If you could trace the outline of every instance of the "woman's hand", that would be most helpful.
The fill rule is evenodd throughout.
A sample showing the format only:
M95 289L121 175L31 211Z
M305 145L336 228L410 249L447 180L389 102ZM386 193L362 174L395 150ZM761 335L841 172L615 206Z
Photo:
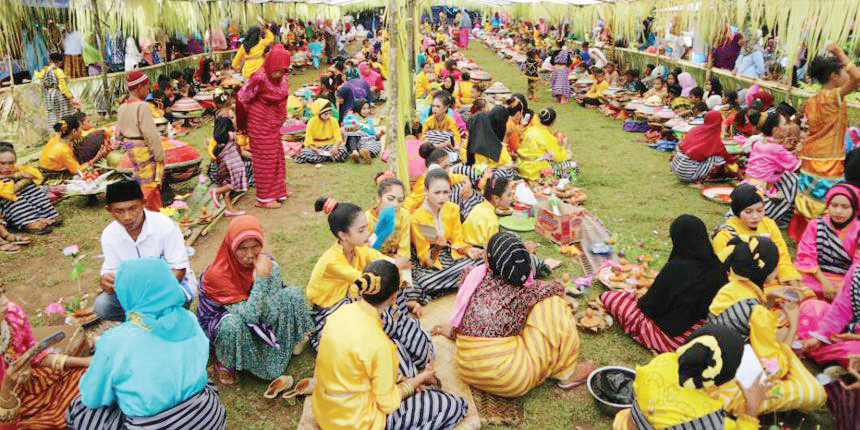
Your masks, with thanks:
M465 252L468 257L473 260L479 260L483 258L483 250L482 250L478 248L470 247Z
M410 300L406 302L406 306L416 317L420 318L423 314L423 306L416 300Z
M847 371L855 378L855 382L851 384L846 384L840 380L840 384L844 390L860 390L860 356L849 356L849 363L847 367Z
M805 353L809 353L813 351L818 349L821 345L821 341L814 338L810 338L803 341L802 344L801 351Z
M466 199L470 196L472 195L473 189L470 181L465 181L464 185L460 191L460 196L461 200L465 200Z
M451 325L447 323L442 323L444 324L439 324L435 326L431 329L431 335L440 335L445 337L451 340L455 339L454 329Z
M741 384L739 384L744 396L746 405L745 414L752 417L758 416L758 411L763 401L767 399L768 393L772 386L772 383L768 381L767 377L763 372L752 385L746 388Z
M860 340L860 335L852 333L842 333L840 334L835 334L831 336L831 339L837 342L857 341Z
M267 277L271 275L272 263L271 259L267 255L260 253L255 261L254 266L255 276L262 276Z
M400 270L406 270L412 267L412 263L410 259L406 257L401 256L397 256L393 258L395 266Z

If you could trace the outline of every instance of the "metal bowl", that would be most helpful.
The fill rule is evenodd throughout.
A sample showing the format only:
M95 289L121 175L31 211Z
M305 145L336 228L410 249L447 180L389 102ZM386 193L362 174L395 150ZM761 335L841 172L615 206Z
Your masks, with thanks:
M612 370L619 370L627 372L635 377L635 371L632 369L620 366L605 366L597 369L589 375L586 383L588 390L599 410L609 417L614 417L620 410L630 408L633 404L618 404L607 401L598 396L593 387L594 378L599 374L605 371Z

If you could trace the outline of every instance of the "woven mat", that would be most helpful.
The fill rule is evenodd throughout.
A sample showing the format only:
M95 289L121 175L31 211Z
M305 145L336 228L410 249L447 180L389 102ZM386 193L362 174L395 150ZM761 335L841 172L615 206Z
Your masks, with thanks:
M443 390L461 396L467 400L469 411L465 417L453 430L476 430L481 428L481 419L470 389L459 377L454 358L455 343L442 336L433 336L433 341L436 353L433 365ZM454 303L455 295L451 294L436 300L424 307L424 314L420 320L422 328L429 332L432 327L447 321ZM305 399L302 415L299 422L298 430L319 430L313 415L310 397Z
M579 259L583 271L586 276L595 274L597 270L608 257L600 255L595 255L590 252L590 246L595 243L599 243L604 242L611 237L611 233L605 226L599 218L587 211L586 212L582 222L581 233L581 240L580 245L583 252ZM609 258L613 260L617 258L613 253Z
M471 392L473 396L482 424L489 425L518 426L524 422L524 411L520 400L500 397L471 387Z

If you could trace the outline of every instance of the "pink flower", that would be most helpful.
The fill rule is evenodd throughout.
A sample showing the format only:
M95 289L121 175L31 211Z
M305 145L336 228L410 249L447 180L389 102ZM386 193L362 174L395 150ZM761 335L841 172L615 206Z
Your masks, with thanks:
M59 303L55 302L48 305L44 308L42 312L47 315L65 315L66 311L63 306Z
M175 209L180 210L188 208L188 204L185 202L181 200L176 200L170 205Z
M198 181L201 185L202 184L206 183L208 179L206 175L202 174L201 173L198 177Z
M66 256L74 256L79 253L79 248L75 243L64 248L62 252Z
M761 360L764 368L768 374L773 375L777 374L780 369L779 361L775 358L762 358Z

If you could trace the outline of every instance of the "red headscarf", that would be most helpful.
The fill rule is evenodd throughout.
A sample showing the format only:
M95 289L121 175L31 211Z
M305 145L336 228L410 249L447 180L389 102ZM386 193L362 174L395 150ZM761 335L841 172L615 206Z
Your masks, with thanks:
M227 232L212 264L206 269L202 282L202 290L210 300L220 304L231 304L247 300L253 283L254 267L248 267L242 264L236 256L235 251L244 240L256 239L263 245L264 239L261 227L257 219L249 214L233 218L229 223Z
M288 70L291 62L291 57L288 51L286 51L282 44L277 44L268 54L264 64L266 74L269 78L271 80L274 73L280 70Z
M694 128L685 135L682 142L681 147L682 152L690 158L696 161L702 161L714 155L720 155L726 158L730 158L721 139L722 114L717 111L710 111L705 115L703 124Z

